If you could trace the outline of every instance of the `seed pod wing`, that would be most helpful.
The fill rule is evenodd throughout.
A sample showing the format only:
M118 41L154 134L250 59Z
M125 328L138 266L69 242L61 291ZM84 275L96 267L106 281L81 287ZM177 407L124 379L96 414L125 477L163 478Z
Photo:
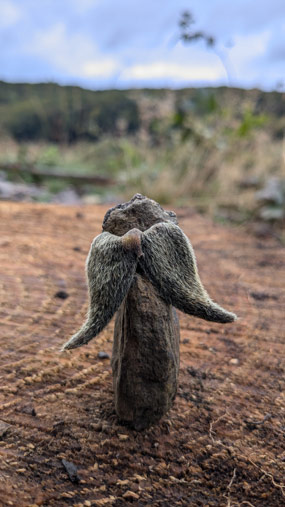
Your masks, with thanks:
M211 300L203 286L199 277L194 251L189 240L180 228L176 225L170 222L156 224L143 233L141 240L142 250L144 255L139 259L139 265L146 276L156 288L163 299L183 312L211 321L225 323L234 321L236 318L235 314L227 311Z
M64 345L62 350L77 348L87 343L99 333L108 323L121 304L129 289L136 271L138 255L139 255L137 243L140 243L140 236L136 241L132 240L134 235L129 239L130 233L121 238L107 232L103 232L93 240L86 263L86 271L88 284L89 298L89 307L87 320L78 332Z

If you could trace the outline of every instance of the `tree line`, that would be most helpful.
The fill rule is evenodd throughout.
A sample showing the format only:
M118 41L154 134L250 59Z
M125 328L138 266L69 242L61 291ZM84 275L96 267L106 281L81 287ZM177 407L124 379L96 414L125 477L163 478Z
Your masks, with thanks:
M168 136L173 129L180 129L184 137L196 135L198 121L205 119L204 125L212 123L213 127L224 124L227 128L234 129L242 135L246 134L252 129L267 124L272 132L273 137L282 138L285 130L285 94L277 92L266 93L259 90L247 90L223 87L217 88L190 88L172 91L163 89L121 90L92 91L73 86L61 86L54 83L30 84L25 83L17 84L0 82L0 135L8 135L19 141L37 141L44 140L55 143L72 143L80 140L95 141L106 135L117 136L135 135L140 129L147 131L151 139L156 142ZM159 105L168 100L169 94L173 94L173 112L164 117ZM148 100L148 106L144 105L146 96ZM148 108L147 114L144 114L144 107Z

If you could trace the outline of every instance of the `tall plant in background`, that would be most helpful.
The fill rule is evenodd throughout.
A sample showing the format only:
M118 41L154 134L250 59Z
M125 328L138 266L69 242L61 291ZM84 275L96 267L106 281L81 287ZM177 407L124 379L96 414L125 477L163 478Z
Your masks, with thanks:
M195 22L194 18L191 12L186 9L181 15L179 22L179 40L186 44L190 44L201 40L205 42L208 49L212 50L219 59L223 66L227 75L228 85L232 84L231 83L231 75L226 55L224 54L222 49L218 47L217 41L215 37L209 34L204 31L200 31L194 30L194 26Z

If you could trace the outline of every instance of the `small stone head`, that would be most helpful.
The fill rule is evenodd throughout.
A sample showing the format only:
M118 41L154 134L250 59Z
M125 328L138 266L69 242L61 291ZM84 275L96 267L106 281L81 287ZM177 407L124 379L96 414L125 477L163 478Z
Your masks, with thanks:
M103 221L102 229L118 236L122 236L131 229L136 228L142 231L149 229L153 224L164 222L171 222L177 225L177 219L176 214L172 211L166 211L155 201L137 193L133 197L130 201L116 206L110 209L106 214Z

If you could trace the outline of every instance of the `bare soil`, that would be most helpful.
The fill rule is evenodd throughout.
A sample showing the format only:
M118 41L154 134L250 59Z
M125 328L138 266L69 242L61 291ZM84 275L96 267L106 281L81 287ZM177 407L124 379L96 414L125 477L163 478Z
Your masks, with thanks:
M257 239L242 228L223 227L187 210L177 210L181 226L194 246L202 281L214 300L238 314L240 320L230 325L213 324L181 314L181 361L179 390L172 410L159 424L143 432L136 432L120 424L114 412L110 359L97 358L100 351L111 355L113 322L88 346L73 351L59 352L61 345L82 324L87 308L87 299L84 266L91 239L100 232L103 216L107 208L102 206L76 207L11 203L0 204L1 304L0 412L0 506L27 506L38 505L57 506L74 505L139 506L285 506L284 469L285 465L284 332L284 309L285 295L284 248L273 238Z

